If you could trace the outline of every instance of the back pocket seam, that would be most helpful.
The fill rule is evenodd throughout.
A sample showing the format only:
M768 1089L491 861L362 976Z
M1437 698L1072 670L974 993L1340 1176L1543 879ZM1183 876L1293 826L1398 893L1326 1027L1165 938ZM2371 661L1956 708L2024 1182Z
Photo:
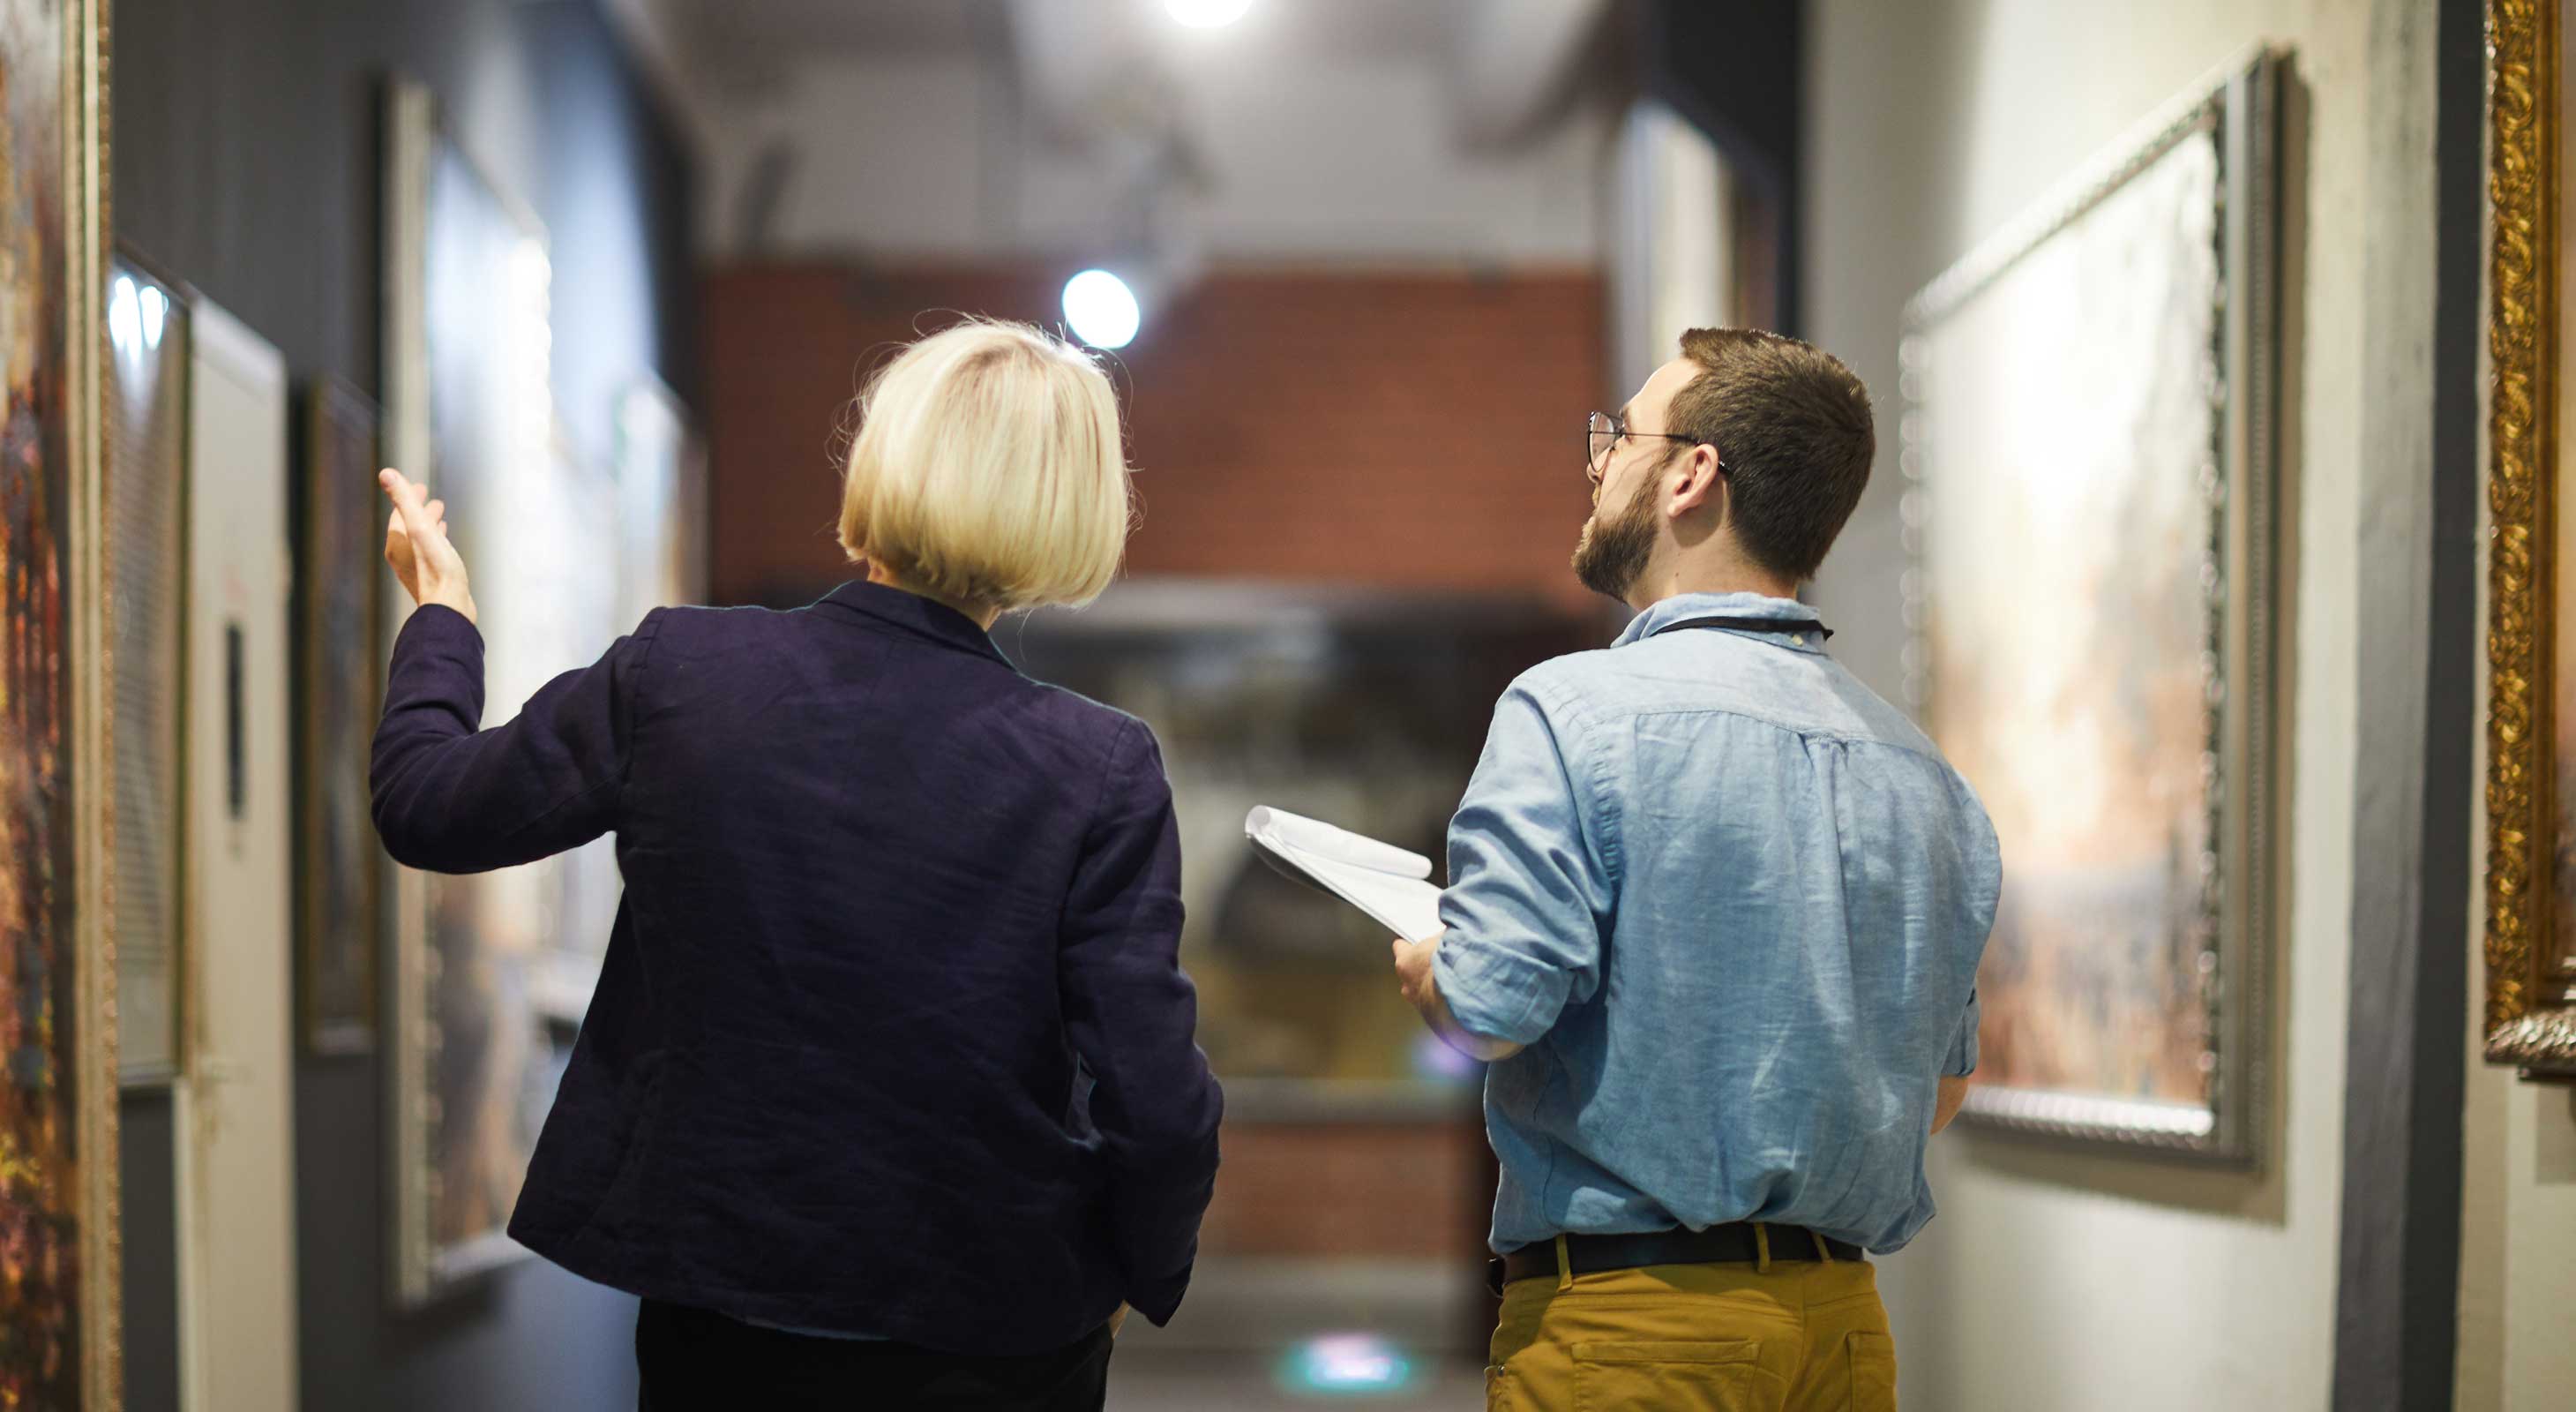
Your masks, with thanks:
M1750 1340L1655 1342L1639 1341L1580 1341L1572 1345L1573 1358L1577 1363L1615 1364L1658 1364L1681 1363L1715 1365L1758 1362L1759 1344Z

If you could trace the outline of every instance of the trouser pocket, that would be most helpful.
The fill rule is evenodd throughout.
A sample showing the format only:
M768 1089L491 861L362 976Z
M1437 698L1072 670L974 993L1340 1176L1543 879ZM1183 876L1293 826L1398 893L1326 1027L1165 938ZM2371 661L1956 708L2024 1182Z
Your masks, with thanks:
M1851 1391L1849 1406L1852 1412L1894 1412L1897 1406L1895 1346L1891 1335L1856 1331L1847 1338L1846 1349L1849 1362Z
M1678 1342L1584 1341L1572 1345L1576 1377L1576 1404L1564 1412L1777 1412L1785 1403L1787 1386L1777 1375L1758 1365L1759 1344L1751 1340Z

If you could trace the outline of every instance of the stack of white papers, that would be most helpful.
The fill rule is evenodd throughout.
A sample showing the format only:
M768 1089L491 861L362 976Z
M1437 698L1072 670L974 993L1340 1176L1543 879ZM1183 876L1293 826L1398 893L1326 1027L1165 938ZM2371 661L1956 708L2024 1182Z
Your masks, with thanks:
M1441 931L1438 904L1442 889L1430 882L1432 860L1393 845L1285 811L1263 806L1250 810L1245 825L1247 837L1259 853L1290 876L1317 885L1347 901L1399 936L1411 940L1425 939Z

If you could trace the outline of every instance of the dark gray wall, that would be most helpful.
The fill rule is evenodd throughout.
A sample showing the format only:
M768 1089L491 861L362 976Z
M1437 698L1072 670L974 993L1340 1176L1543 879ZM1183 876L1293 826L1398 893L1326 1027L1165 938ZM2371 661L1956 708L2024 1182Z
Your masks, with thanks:
M119 238L278 345L299 382L325 372L377 390L378 91L389 71L424 79L440 93L450 128L496 181L539 213L553 241L555 394L570 439L593 459L611 451L611 399L634 376L652 370L694 402L692 303L686 249L690 171L676 131L648 96L593 0L116 0L112 63L113 221ZM631 1301L532 1260L420 1315L387 1308L381 1061L299 1059L295 1100L303 1406L312 1409L563 1409L632 1407ZM140 1097L126 1102L131 1404L140 1412L172 1405L169 1212L168 1105Z
M174 1187L173 1104L167 1089L141 1089L123 1095L120 1107L120 1171L124 1280L122 1290L124 1347L126 1351L126 1406L134 1412L154 1412L177 1407L175 1254L175 1208L168 1198Z
M2477 666L2478 448L2485 113L2484 7L2479 0L2373 0L2371 33L2371 205L2365 210L2364 283L2391 332L2366 344L2367 411L2357 476L2364 506L2358 676L2352 928L2333 1404L2337 1412L2451 1408L2459 1337L2463 1143L2470 945L2468 899L2476 886L2467 832L2458 825L2473 810Z

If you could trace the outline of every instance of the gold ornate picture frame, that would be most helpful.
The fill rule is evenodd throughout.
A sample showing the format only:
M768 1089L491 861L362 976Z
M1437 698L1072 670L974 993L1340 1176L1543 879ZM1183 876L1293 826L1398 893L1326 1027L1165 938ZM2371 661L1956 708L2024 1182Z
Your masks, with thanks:
M2487 17L2490 63L2490 441L2488 813L2485 1052L2490 1063L2514 1066L2532 1078L2576 1079L2576 953L2565 930L2576 910L2559 905L2576 880L2576 831L2560 812L2576 793L2562 786L2576 754L2558 739L2558 636L2576 628L2576 615L2559 610L2558 557L2570 537L2559 518L2560 384L2562 193L2564 25L2558 0L2490 0Z
M17 312L17 332L0 355L10 454L0 460L0 678L1 831L8 840L0 918L0 1016L15 1039L0 1085L0 1244L9 1252L0 1286L0 1405L111 1410L121 1404L122 1351L117 1127L119 1087L113 899L113 774L103 378L107 362L107 0L0 0L0 253L0 281Z

